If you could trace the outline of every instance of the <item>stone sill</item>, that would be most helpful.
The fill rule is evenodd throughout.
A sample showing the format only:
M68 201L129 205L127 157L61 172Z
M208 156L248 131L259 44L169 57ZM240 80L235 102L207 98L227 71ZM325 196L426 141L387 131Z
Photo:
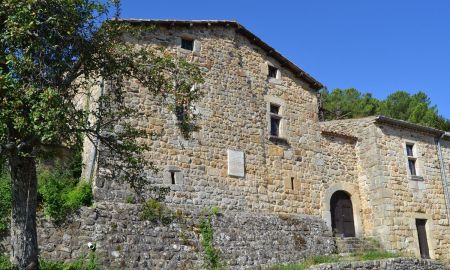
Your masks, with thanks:
M408 176L409 180L412 181L424 181L424 177L420 176Z
M282 80L278 78L274 78L270 77L268 78L268 82L274 84L278 85L282 84Z
M269 140L273 142L278 143L288 144L288 140L286 138L270 135L269 138Z

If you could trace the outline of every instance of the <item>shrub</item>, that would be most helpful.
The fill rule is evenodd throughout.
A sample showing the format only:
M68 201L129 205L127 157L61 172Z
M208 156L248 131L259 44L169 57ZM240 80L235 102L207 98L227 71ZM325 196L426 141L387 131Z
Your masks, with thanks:
M11 180L7 173L5 172L1 173L0 171L0 234L5 233L8 229L10 220L11 204Z
M9 259L9 257L5 256L0 254L0 270L9 270L11 269L11 265Z
M214 235L214 230L212 224L212 216L218 216L220 208L216 207L208 208L203 209L203 217L201 218L199 228L200 226L201 240L201 244L204 250L205 255L207 263L207 267L211 269L221 269L222 267L220 259L220 251L214 247L213 241Z
M171 223L174 219L174 213L169 209L162 203L159 201L155 199L151 199L149 200L143 204L142 213L142 218L151 222L155 223L160 222L164 225L167 225Z
M39 183L38 188L38 192L41 199L45 214L52 218L54 221L59 222L63 221L67 215L77 210L82 206L87 206L91 205L93 199L92 190L90 183L85 181L79 181L71 177L70 175L59 172L42 171L38 178Z

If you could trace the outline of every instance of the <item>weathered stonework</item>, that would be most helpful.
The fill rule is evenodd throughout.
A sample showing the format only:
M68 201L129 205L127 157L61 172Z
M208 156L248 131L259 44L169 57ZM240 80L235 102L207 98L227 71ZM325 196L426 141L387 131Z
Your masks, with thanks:
M68 223L59 227L42 218L39 228L41 255L49 260L70 261L90 252L87 243L96 243L96 254L102 264L109 269L125 268L130 269L205 269L206 261L200 241L201 237L199 225L204 216L198 209L184 209L179 218L169 225L164 226L141 220L141 210L139 205L119 203L99 203L93 208L84 208ZM318 217L248 213L237 211L224 211L213 217L214 245L219 251L221 263L229 269L240 269L248 267L269 266L281 261L294 263L306 257L322 254L331 254L334 250L334 243L323 222Z
M422 260L407 258L397 258L395 259L382 260L376 261L357 262L334 264L325 264L314 266L309 269L314 270L342 270L347 269L370 270L444 270L449 269L440 263L428 260Z
M417 126L416 129L407 126L403 123L389 120L385 121L375 116L363 119L325 122L321 124L323 130L332 130L341 134L353 136L358 138L355 151L358 157L358 174L360 202L360 212L362 216L364 236L379 238L386 249L408 253L416 256L420 256L416 225L416 219L427 219L427 235L431 258L450 260L448 251L450 247L449 229L449 214L446 201L436 140L441 137L442 132L425 129ZM406 144L414 144L417 158L416 166L419 178L415 178L409 175ZM443 155L445 159L444 163L448 166L449 140L444 138L442 142ZM349 159L347 164L352 164L355 160ZM448 167L445 167L446 175L449 175Z
M128 82L124 102L140 113L129 122L147 133L139 141L151 148L143 156L161 170L156 173L149 168L146 176L153 186L171 187L165 201L169 208L182 210L189 217L167 226L156 226L140 219L140 206L124 203L136 194L127 184L120 181L121 172L117 169L115 156L101 145L97 151L89 142L84 147L85 177L93 176L95 207L82 209L72 220L58 228L42 218L39 228L41 253L44 258L70 260L87 251L87 242L97 242L97 252L106 267L138 269L200 269L204 267L204 259L198 233L199 212L206 207L218 207L223 214L214 219L214 244L221 250L221 257L231 269L250 268L297 261L307 256L328 254L335 250L332 234L331 198L337 191L344 191L351 198L356 238L377 238L384 249L420 256L415 219L426 219L430 258L450 261L450 218L447 206L436 141L444 132L378 117L325 122L319 122L319 104L317 91L322 86L236 22L130 21L133 25L157 25L137 38L127 37L127 41L139 46L164 48L166 53L185 58L201 67L205 81L200 87L206 95L196 105L201 129L189 140L183 139L177 127L176 117L163 107L143 86L132 80ZM405 147L408 142L416 146L418 179L408 175L408 160ZM450 140L448 136L441 139L445 175L450 178ZM278 138L271 135L271 104L278 106L279 128ZM181 38L194 39L194 50L190 51L180 48ZM278 68L275 79L268 76L268 65ZM382 269L397 269L399 262L395 260ZM405 265L413 263L410 269L419 269L415 261L405 261ZM152 194L150 188L142 193L147 200Z

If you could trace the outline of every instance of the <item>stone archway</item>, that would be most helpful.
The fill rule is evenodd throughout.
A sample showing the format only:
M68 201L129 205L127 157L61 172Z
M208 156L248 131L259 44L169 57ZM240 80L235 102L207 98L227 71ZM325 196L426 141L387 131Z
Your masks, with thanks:
M332 230L336 236L349 237L355 237L355 230L353 210L352 202L350 196L344 191L336 191L332 196L330 200L330 208L332 224Z
M331 231L333 228L331 212L331 199L334 194L339 191L343 191L350 197L352 205L353 217L355 233L355 237L361 237L363 234L362 228L361 209L361 204L360 200L359 189L357 185L349 183L337 183L332 185L322 193L322 201L321 208L322 216Z

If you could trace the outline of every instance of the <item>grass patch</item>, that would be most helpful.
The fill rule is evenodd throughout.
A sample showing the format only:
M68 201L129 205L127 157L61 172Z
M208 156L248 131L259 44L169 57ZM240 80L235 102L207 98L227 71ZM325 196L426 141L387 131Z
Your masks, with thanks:
M73 262L69 264L65 264L60 262L54 262L42 260L39 263L39 269L42 270L99 270L100 268L96 258L95 253L92 253L88 256L82 256ZM0 270L15 270L11 266L10 262L8 257L4 255L0 255Z
M323 256L310 257L300 262L295 264L283 265L275 266L267 268L267 270L304 270L308 269L312 266L320 264L331 263L339 263L361 261L379 260L393 258L397 258L402 256L402 254L395 253L384 251L369 251L369 252L347 255L349 256L341 256L337 255Z

